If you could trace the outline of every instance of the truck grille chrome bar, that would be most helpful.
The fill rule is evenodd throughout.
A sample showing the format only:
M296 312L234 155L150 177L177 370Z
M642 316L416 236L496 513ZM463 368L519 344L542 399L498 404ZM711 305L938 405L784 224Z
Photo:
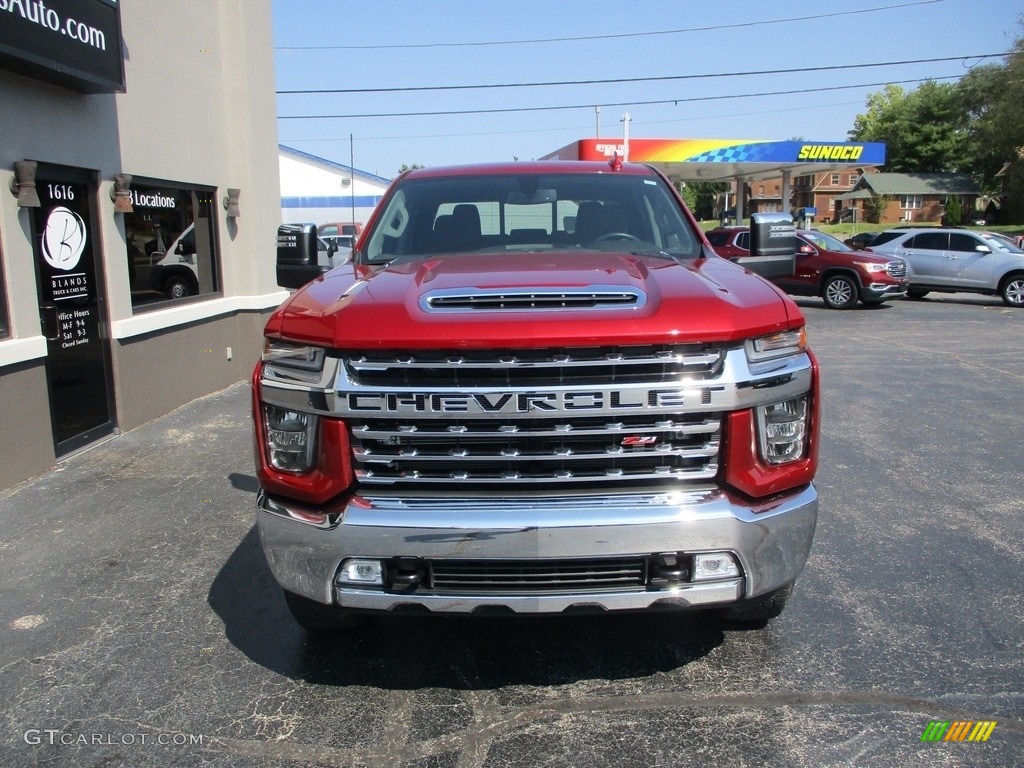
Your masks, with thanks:
M720 369L724 354L723 349L702 345L652 345L633 347L599 347L564 349L514 349L497 352L486 350L380 352L368 351L352 354L344 362L352 383L363 386L414 387L473 386L544 386L595 383L606 384L678 382L681 378L700 379L714 376Z
M598 592L643 589L647 578L647 561L642 557L606 559L518 561L433 560L429 562L429 576L430 590L436 593L461 594L470 593L493 594L519 594L573 592Z

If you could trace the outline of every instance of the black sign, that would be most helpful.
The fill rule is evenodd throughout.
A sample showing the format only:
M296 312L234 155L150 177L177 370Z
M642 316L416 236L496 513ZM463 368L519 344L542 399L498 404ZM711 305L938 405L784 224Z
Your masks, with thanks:
M0 0L0 67L86 93L125 92L119 4L115 0Z
M93 240L89 231L88 189L83 185L41 181L36 184L43 205L38 211L39 229L37 233L39 266L41 279L41 296L44 303L65 307L96 302L96 283Z

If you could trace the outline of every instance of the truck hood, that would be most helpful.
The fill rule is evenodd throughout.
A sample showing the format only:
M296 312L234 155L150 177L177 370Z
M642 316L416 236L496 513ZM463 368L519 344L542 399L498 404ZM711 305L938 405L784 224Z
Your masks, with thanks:
M271 336L335 348L488 348L737 341L803 325L800 309L770 283L717 256L687 261L618 252L550 252L461 254L410 261L401 260L374 271L347 264L317 279L289 298L268 321L266 332Z

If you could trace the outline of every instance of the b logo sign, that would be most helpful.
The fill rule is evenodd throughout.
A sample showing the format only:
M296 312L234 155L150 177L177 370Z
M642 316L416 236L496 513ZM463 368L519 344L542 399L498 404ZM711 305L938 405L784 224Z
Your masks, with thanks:
M48 216L42 236L42 252L46 262L56 269L69 271L77 267L86 245L86 233L85 222L79 214L63 206L53 209Z

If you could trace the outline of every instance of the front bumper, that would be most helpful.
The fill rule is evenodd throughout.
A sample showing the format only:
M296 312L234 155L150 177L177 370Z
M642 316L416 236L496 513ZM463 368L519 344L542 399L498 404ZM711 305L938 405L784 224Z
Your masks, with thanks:
M793 581L801 572L808 556L817 520L817 493L812 485L761 504L742 503L720 489L582 495L539 495L511 498L373 495L352 497L333 507L307 507L259 492L257 520L261 541L272 572L283 588L323 603L361 611L424 610L439 613L507 612L541 614L577 609L632 610L660 607L688 608L733 602L767 593ZM475 593L398 592L377 588L339 586L335 580L341 563L350 558L375 559L416 558L421 562L463 560L537 561L648 555L667 552L691 554L728 551L739 562L740 574L733 578L676 584L667 588L644 587L626 590Z
M862 299L867 302L874 303L906 297L909 281L904 281L900 283L872 283L862 287Z

